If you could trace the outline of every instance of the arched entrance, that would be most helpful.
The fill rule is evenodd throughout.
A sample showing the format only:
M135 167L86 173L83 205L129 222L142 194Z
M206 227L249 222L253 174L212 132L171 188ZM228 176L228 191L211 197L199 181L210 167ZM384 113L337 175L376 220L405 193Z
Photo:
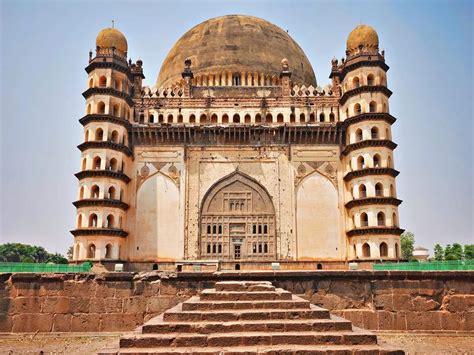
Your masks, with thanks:
M275 210L270 196L264 187L251 177L239 172L234 172L214 184L204 196L201 209L200 224L200 257L208 259L231 260L276 260Z

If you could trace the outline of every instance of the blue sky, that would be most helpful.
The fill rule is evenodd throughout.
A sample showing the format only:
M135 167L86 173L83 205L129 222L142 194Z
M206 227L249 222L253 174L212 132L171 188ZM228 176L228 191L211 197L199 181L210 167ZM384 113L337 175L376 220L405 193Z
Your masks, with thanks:
M393 128L393 138L399 145L395 152L395 166L401 173L398 179L398 197L404 201L400 208L400 222L402 227L415 233L417 245L431 247L436 243L474 243L473 186L474 175L473 138L473 1L465 1L178 1L3 1L1 5L1 33L0 220L0 242L20 242L41 245L52 251L65 252L74 240L68 231L74 227L75 209L71 203L77 195L77 180L73 175L80 167L80 153L76 146L82 140L82 126L77 122L84 112L84 100L81 95L86 86L88 51L94 48L96 35L102 28L110 26L112 18L128 40L130 57L143 59L147 85L153 86L163 60L176 40L190 28L206 19L227 14L246 14L263 18L285 29L303 48L314 68L320 86L329 83L330 60L343 57L348 33L361 22L371 25L377 30L389 66L388 85L394 93L390 101L391 113L398 119Z

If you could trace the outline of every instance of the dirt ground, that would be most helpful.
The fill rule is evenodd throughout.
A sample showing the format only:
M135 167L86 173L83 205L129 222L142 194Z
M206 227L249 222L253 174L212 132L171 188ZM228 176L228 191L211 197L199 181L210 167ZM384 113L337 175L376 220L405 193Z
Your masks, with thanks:
M94 354L99 350L108 347L116 347L121 333L92 334L82 333L61 333L51 334L47 334L0 334L0 354L32 354L66 354L70 355L77 354ZM434 334L418 333L378 333L379 343L404 349L407 354L474 354L474 334L461 334L439 333Z

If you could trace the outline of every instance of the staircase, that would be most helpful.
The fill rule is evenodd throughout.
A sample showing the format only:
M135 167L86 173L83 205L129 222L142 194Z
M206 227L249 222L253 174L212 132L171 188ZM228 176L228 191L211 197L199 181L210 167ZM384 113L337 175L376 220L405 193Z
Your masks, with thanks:
M141 327L133 334L122 336L120 340L120 349L104 350L99 354L247 354L361 354L405 354L400 350L382 348L377 343L376 335L362 329L354 327L349 321L329 314L328 310L316 306L282 289L277 289L269 282L226 282L216 282L215 289L208 289L152 319Z

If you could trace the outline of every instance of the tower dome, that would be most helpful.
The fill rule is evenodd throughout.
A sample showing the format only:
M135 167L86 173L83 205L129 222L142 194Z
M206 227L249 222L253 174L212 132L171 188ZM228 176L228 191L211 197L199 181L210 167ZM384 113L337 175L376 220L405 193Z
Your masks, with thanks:
M114 47L122 52L126 53L128 49L127 41L124 35L120 31L115 28L106 28L101 30L97 36L96 41L96 46L102 48L110 48Z
M287 32L267 21L256 17L241 15L228 15L207 20L186 32L175 44L168 54L163 63L157 81L157 87L170 86L180 80L186 58L192 61L191 69L194 75L206 74L215 75L223 72L232 73L257 73L261 75L279 76L281 69L281 62L283 58L287 58L292 81L296 83L316 86L316 78L312 66L300 46L291 38Z
M377 32L370 26L366 25L358 25L355 29L351 31L347 39L346 49L349 51L355 50L360 46L371 48L378 49L379 44L379 40Z

